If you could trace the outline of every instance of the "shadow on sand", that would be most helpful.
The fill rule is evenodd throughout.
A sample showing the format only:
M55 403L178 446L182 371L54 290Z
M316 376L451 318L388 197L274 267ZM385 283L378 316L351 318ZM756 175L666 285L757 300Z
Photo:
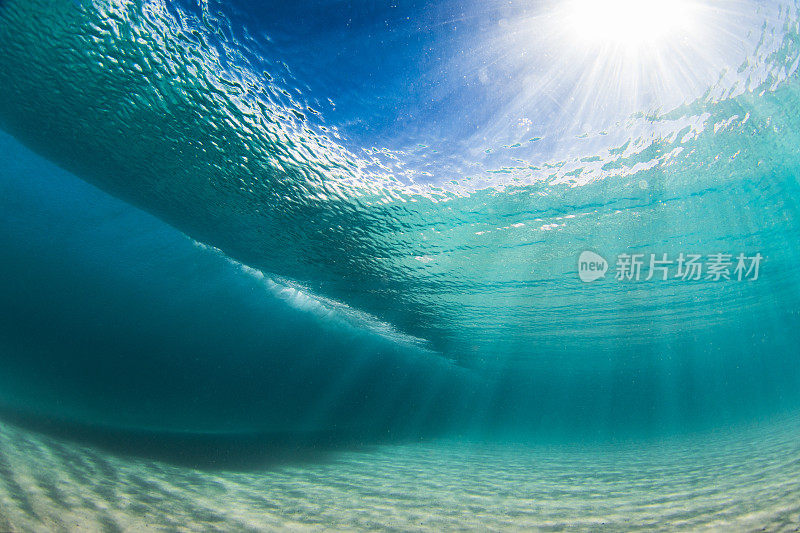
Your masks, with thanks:
M76 423L30 413L26 413L0 406L0 420L26 430L38 433L44 436L106 451L119 456L159 461L201 470L247 471L268 469L287 464L330 461L336 451L365 449L387 439L385 434L381 438L373 434L334 431L299 433L221 433L155 432L112 428Z

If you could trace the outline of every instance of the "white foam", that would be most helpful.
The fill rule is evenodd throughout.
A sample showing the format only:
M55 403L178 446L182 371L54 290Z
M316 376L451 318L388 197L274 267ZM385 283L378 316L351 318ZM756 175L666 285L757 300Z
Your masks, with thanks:
M260 270L244 264L231 258L218 248L193 240L194 246L221 256L229 263L247 275L259 281L271 295L283 301L293 308L312 315L322 322L339 327L345 327L353 331L367 331L395 343L412 346L426 350L430 350L428 341L399 331L391 325L368 313L353 308L344 303L315 294L306 287L292 280L270 275Z

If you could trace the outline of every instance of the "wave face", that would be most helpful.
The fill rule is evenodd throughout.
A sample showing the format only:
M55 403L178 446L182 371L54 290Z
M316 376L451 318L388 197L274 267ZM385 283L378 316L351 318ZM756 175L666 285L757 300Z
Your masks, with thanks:
M375 319L318 298L277 279L272 280L191 239L149 215L103 193L22 147L17 141L3 133L0 144L5 155L0 221L5 228L0 245L6 252L0 272L4 319L0 330L4 369L0 382L0 399L5 410L119 430L230 435L292 432L311 435L330 431L372 434L377 429L401 433L445 426L457 403L474 394L475 377Z
M31 218L4 209L5 249L14 251L6 268L4 296L16 316L3 335L10 348L42 333L40 358L18 357L16 384L34 382L41 369L62 358L51 379L65 388L38 410L106 424L114 417L98 398L116 397L125 408L121 425L204 430L297 429L316 416L312 429L326 429L358 419L391 424L395 412L411 419L458 420L465 431L572 432L676 430L795 408L798 404L800 287L796 273L800 151L798 7L792 2L732 2L722 7L691 3L699 27L664 51L624 56L562 31L571 15L556 3L524 7L443 2L423 10L412 3L350 11L331 1L303 7L207 2L6 0L0 4L0 123L7 132L62 168L66 192L51 199L55 179L35 186L29 166L46 164L6 139L20 169L5 172L6 202L23 202ZM676 259L682 254L731 254L730 279L676 277L633 280L615 278L618 258L627 253ZM63 345L69 331L115 331L100 311L121 290L126 304L107 316L128 317L123 343L95 335ZM100 369L109 356L138 364L128 376L108 365L109 386L85 398L85 369ZM98 276L91 294L75 294L53 275L62 257L77 257L72 287ZM609 262L605 279L585 284L579 277L579 256L590 250ZM153 387L153 412L142 408L132 376L164 378ZM736 256L763 257L759 278L736 280ZM207 414L215 399L227 398L215 417L188 415L196 391ZM7 385L7 403L30 404L23 386ZM125 205L111 196L151 213L189 238ZM344 379L349 399L331 408ZM375 420L352 406L383 408ZM253 365L240 399L235 385ZM74 174L113 196L76 184ZM67 412L57 406L60 394L73 399ZM251 406L222 427L237 405ZM27 316L18 309L35 288ZM368 359L375 373L355 371ZM169 392L179 375L185 388ZM59 200L60 211L39 205Z

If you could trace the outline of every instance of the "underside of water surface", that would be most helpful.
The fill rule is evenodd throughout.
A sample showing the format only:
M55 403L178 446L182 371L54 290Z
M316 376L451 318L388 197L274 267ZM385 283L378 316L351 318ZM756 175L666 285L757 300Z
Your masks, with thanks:
M797 530L800 526L800 279L800 13L794 0L606 0L303 2L220 0L0 0L0 530L562 530Z

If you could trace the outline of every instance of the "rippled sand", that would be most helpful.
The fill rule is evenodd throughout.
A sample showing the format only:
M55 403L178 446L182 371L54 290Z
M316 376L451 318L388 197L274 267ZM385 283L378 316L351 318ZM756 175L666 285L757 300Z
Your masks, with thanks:
M753 429L652 445L561 447L492 445L447 441L378 446L354 451L333 452L317 461L288 463L251 472L209 472L139 459L125 458L0 424L0 531L54 530L131 531L174 529L193 530L470 530L569 529L586 530L735 530L800 531L800 434L795 423L784 423L779 429Z

